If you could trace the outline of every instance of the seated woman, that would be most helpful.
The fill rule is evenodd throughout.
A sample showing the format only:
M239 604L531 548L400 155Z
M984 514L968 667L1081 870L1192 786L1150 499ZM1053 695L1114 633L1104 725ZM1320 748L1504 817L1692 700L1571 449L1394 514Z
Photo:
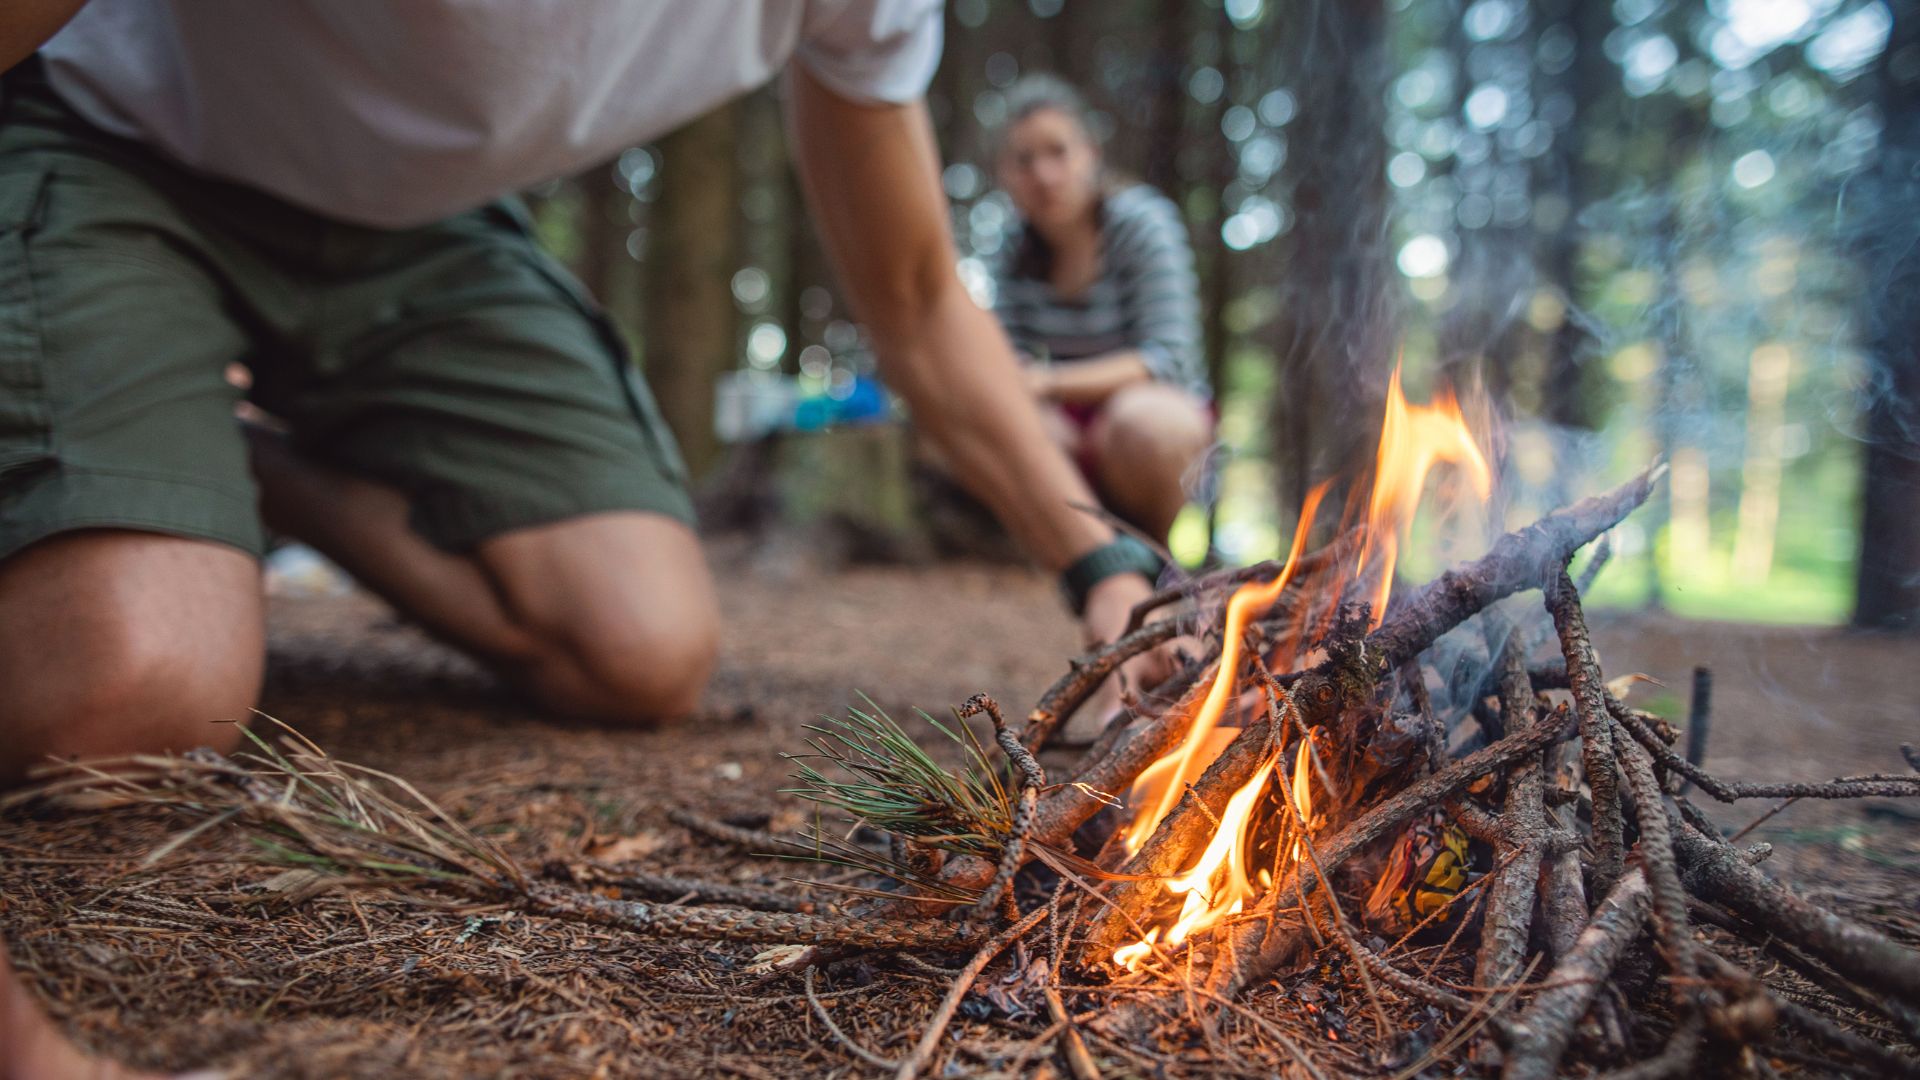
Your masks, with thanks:
M1197 292L1192 253L1179 212L1170 200L1146 184L1117 182L1108 176L1080 94L1057 78L1032 74L1009 89L1007 120L995 139L996 175L1020 218L997 267L995 310L1013 343L1028 361L1029 385L1045 406L1058 439L1079 462L1109 509L1162 542L1186 500L1189 475L1213 441L1212 411L1201 356Z

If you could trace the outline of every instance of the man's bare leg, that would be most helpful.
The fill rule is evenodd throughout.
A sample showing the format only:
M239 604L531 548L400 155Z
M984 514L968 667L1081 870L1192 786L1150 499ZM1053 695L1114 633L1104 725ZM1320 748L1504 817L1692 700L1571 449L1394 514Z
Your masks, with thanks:
M130 531L99 529L60 534L28 547L0 564L0 707L0 789L20 782L29 768L55 758L177 750L203 745L227 748L238 738L237 728L212 721L245 719L259 692L264 652L263 606L257 562L247 553L218 543Z
M1211 442L1211 424L1204 407L1189 393L1174 387L1150 383L1126 387L1107 400L1084 437L1093 451L1099 491L1110 508L1163 543L1186 499L1185 476ZM1097 739L1120 705L1121 679L1109 678L1068 721L1055 741L1063 745L1084 745Z
M549 707L568 715L605 722L644 723L686 714L693 708L710 672L718 638L718 613L703 553L692 529L663 515L637 512L602 513L510 532L483 542L472 555L452 554L435 547L411 528L406 497L388 486L313 464L271 434L251 433L254 469L261 483L263 516L271 527L311 544L435 634L486 661Z
M51 1021L38 1008L11 968L4 940L0 938L0 1080L132 1080L153 1075L130 1070L108 1060L88 1056L63 1037Z

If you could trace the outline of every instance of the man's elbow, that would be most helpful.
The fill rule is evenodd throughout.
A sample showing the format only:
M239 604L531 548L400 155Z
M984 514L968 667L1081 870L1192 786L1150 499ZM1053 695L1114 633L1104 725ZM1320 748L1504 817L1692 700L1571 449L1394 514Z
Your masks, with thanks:
M871 332L884 337L916 333L946 305L967 297L950 252L938 252L914 257L885 268L872 277L863 316Z

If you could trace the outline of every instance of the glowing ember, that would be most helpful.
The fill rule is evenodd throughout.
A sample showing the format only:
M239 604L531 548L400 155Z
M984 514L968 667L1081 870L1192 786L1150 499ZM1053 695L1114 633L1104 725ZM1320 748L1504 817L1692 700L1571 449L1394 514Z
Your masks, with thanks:
M1401 540L1410 527L1429 472L1442 461L1461 469L1482 503L1491 496L1492 473L1451 391L1441 391L1431 405L1417 406L1405 401L1397 366L1390 384L1373 483L1362 528L1362 549L1349 580L1330 584L1333 600L1347 584L1365 588L1372 603L1372 625L1381 624ZM1308 493L1282 571L1269 582L1244 585L1227 601L1219 669L1182 743L1142 773L1129 802L1136 810L1122 837L1128 854L1137 853L1188 787L1238 733L1218 727L1228 703L1238 695L1244 633L1250 623L1273 606L1288 587L1328 485L1324 482ZM1256 813L1280 759L1275 755L1231 797L1204 852L1187 870L1165 883L1170 894L1185 897L1173 923L1150 928L1142 939L1115 950L1114 961L1129 970L1138 970L1160 945L1173 946L1241 911L1258 890L1248 874L1254 839L1261 823ZM1303 858L1308 835L1323 823L1314 817L1312 802L1313 748L1303 741L1298 747L1289 793L1300 824L1286 850L1286 865L1257 871L1258 888L1272 887L1275 876Z

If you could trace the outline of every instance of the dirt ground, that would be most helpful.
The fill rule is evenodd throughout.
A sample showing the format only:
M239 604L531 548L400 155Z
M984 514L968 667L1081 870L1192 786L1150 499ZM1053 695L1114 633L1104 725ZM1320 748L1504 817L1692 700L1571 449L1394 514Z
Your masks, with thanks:
M187 864L140 870L131 861L179 826L147 815L13 813L0 819L0 921L20 969L79 1039L155 1068L215 1065L253 1076L869 1074L816 1020L796 979L770 986L741 972L753 947L652 941L494 910L425 909L382 895L333 891L298 904L272 902L271 874L215 841ZM264 707L339 757L404 776L535 866L614 843L650 870L773 885L800 869L728 853L667 822L674 806L784 829L805 820L778 752L802 749L800 725L867 695L899 717L912 705L938 713L982 689L1022 712L1078 648L1077 632L1045 579L1029 570L968 565L817 572L800 560L733 544L714 549L728 631L703 714L667 731L609 732L553 725L517 703L466 660L427 640L365 596L278 597L270 609L271 659ZM1779 779L1904 770L1897 744L1920 741L1920 642L1829 632L1594 614L1595 637L1610 676L1639 670L1666 682L1635 700L1679 716L1693 664L1709 664L1717 675L1709 768L1732 777ZM1755 831L1778 850L1769 866L1815 894L1920 927L1920 807L1876 801L1838 806L1795 806ZM844 1028L881 1055L898 1057L944 989L943 979L905 969L852 964L827 971L822 1003ZM948 1076L1003 1071L1046 1025L1017 1006L960 1020L970 1050L949 1058ZM1748 822L1765 803L1715 811L1726 825Z

